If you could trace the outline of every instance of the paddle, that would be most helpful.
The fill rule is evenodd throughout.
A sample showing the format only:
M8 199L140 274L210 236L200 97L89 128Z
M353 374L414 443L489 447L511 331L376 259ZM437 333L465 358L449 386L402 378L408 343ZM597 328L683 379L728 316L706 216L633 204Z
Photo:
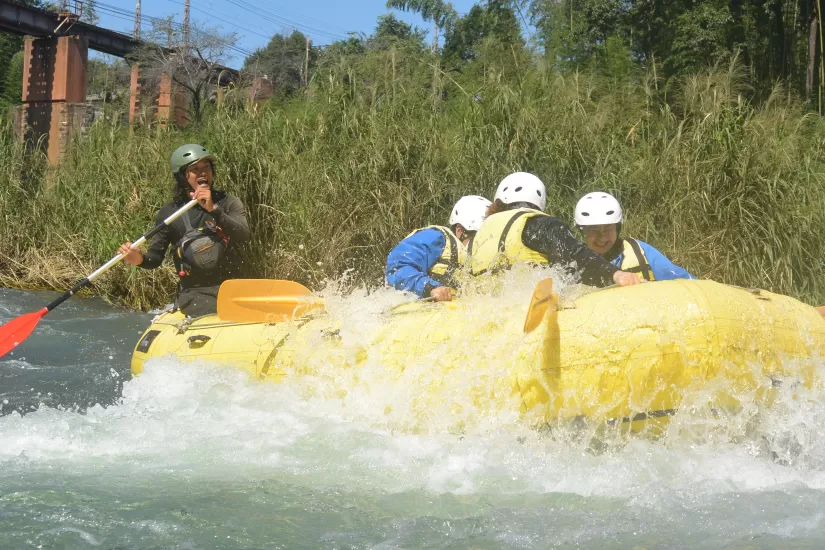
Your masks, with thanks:
M218 316L222 321L259 323L280 322L296 318L312 310L324 308L324 300L311 294L310 290L297 282L286 280L252 279L226 280L221 286L218 295ZM404 302L390 308L390 312L395 312L401 308L419 303L434 302L434 297L427 297L419 300Z
M324 304L323 300L312 295L310 290L297 282L285 280L257 279L232 279L222 283L218 293L217 314L222 321L237 322L280 322L296 318L311 310L322 308Z
M12 350L28 337L37 325L40 319L55 308L70 298L77 292L89 285L98 277L122 260L123 255L118 254L98 269L83 279L77 282L72 288L40 310L23 315L12 320L0 327L0 358ZM131 248L136 248L186 212L199 202L193 199L151 230L132 243Z
M537 328L544 318L548 308L558 309L558 296L552 290L553 283L552 278L547 278L540 281L535 287L527 313L523 329L524 333L528 334Z
M221 320L231 322L280 322L296 318L314 309L324 308L323 300L312 295L310 290L297 282L285 280L253 279L234 279L225 281L221 286L218 295L218 316ZM535 287L525 321L524 332L529 334L541 323L548 309L558 307L558 296L552 292L552 279L548 278L539 282Z

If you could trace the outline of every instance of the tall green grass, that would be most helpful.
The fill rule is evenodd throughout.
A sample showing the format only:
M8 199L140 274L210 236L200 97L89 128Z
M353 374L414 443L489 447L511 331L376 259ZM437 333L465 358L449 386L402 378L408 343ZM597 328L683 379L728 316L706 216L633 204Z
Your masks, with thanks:
M201 127L168 133L145 128L133 134L117 124L99 124L75 144L61 168L49 176L38 157L25 156L6 125L0 129L0 212L0 283L13 286L61 289L113 255L119 243L139 235L152 225L155 211L170 198L172 181L166 160L176 145L193 140L204 143L220 157L216 184L245 202L253 231L244 268L248 276L290 278L312 285L349 271L354 282L381 285L386 252L412 229L430 223L445 223L452 203L465 193L492 195L500 178L515 170L533 171L548 184L549 211L570 222L574 204L583 193L599 189L616 193L626 210L623 233L645 240L696 275L743 286L767 288L815 303L825 303L825 238L819 230L825 227L825 123L779 87L765 104L751 105L741 65L709 71L680 81L662 82L644 74L557 73L524 59L487 61L471 70L442 72L429 55L395 48L356 58L342 58L318 74L306 97L257 108L237 104L207 115ZM94 285L98 293L138 308L169 302L176 281L170 268L151 273L121 265Z

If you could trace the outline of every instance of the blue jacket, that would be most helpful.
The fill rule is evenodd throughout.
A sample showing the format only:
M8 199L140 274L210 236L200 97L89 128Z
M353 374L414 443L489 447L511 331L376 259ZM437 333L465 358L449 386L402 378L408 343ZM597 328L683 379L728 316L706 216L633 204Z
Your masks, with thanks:
M437 229L429 228L417 232L401 241L388 255L385 274L388 284L397 289L413 292L420 297L427 295L432 288L443 286L439 282L429 276L430 270L443 253L446 246L446 240L443 233Z
M656 281L679 279L697 279L692 275L683 268L672 263L670 260L654 247L640 240L635 239L639 244L650 266ZM624 256L621 251L618 256L611 261L613 265L620 267Z

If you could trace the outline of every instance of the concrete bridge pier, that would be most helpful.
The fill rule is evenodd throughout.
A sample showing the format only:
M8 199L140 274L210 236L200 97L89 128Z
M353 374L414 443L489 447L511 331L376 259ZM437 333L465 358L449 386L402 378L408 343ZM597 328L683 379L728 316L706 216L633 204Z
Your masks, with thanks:
M140 68L137 63L133 63L131 67L130 88L129 115L129 119L130 129L134 129L137 123L138 112L140 107Z
M159 93L157 101L157 109L156 118L161 127L166 127L169 123L174 124L179 127L186 127L189 121L188 110L188 95L186 89L175 83L170 73L167 72L162 74L159 86Z
M80 36L62 36L50 38L29 38L25 40L21 127L21 132L29 148L41 147L46 151L50 166L57 166L66 151L71 138L82 128L86 114L87 72L88 64L88 39Z

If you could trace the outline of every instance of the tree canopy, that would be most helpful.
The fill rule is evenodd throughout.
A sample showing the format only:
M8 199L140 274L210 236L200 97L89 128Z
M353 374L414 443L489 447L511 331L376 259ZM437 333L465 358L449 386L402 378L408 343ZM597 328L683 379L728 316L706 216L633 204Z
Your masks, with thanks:
M630 60L639 66L656 69L661 77L685 75L739 55L746 65L753 85L757 90L769 92L777 80L782 80L790 87L811 97L814 80L818 80L820 94L825 84L825 76L821 68L822 52L822 27L818 11L822 0L669 0L665 1L617 0L531 0L528 11L538 32L539 41L549 61L564 66L586 66L604 54L608 41L621 42L626 46Z
M266 46L257 50L245 60L243 69L257 75L266 76L273 82L278 92L284 95L291 95L303 86L305 75L306 49L306 36L297 30L293 30L289 35L275 34ZM318 49L310 46L309 57L309 63L310 69L314 67L318 56Z

